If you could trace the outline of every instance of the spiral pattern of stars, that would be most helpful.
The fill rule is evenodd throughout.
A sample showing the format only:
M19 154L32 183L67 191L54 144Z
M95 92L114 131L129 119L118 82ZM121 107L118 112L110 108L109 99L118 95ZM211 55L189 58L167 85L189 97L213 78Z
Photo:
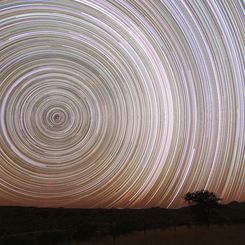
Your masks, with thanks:
M185 1L157 0L52 0L48 1L34 0L2 0L0 4L0 203L42 206L103 207L150 207L154 206L177 207L183 204L182 197L186 192L201 189L207 189L214 192L226 202L233 200L245 200L245 61L244 1L240 0Z

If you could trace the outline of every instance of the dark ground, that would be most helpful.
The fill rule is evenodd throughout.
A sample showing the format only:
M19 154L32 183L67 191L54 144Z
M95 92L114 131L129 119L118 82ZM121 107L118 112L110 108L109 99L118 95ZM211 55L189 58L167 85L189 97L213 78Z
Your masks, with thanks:
M159 229L171 229L175 230L180 227L199 227L212 225L225 226L229 225L232 226L242 224L244 228L245 220L245 203L240 203L234 202L227 205L221 205L218 214L211 216L208 223L197 219L192 213L191 208L187 207L179 209L164 209L160 208L142 209L75 209L53 208L12 207L0 207L0 245L14 245L63 244L67 244L73 241L78 242L102 239L106 237L110 237L114 240L120 236L134 232L147 232Z

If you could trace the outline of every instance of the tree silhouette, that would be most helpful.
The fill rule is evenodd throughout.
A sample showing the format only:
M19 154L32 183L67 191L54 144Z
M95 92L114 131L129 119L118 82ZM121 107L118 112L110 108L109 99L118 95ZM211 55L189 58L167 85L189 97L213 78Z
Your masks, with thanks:
M213 221L213 220L217 218L218 212L220 208L219 202L221 199L216 196L216 194L207 190L199 190L201 191L192 192L188 192L184 197L184 199L188 202L191 207L191 209L196 220L200 223L205 223L209 225L211 220Z

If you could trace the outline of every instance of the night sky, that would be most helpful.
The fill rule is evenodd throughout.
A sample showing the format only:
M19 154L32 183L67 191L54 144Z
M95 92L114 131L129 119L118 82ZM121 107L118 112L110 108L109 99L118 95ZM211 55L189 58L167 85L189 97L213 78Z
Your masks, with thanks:
M245 201L245 55L244 1L240 0L102 0L0 0L0 205L13 205L61 207L145 208L158 206L171 208L185 205L183 197L186 192L204 189L215 192L226 203L234 200Z

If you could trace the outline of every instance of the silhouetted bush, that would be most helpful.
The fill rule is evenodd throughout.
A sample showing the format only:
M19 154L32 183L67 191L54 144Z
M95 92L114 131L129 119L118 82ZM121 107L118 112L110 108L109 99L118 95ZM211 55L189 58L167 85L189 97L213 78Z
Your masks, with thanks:
M221 207L218 203L221 199L216 196L217 195L212 192L210 192L206 190L199 190L201 191L192 192L188 192L184 197L185 200L188 201L194 216L197 222L202 224L204 223L208 224L212 221L213 222L218 221L219 211Z

